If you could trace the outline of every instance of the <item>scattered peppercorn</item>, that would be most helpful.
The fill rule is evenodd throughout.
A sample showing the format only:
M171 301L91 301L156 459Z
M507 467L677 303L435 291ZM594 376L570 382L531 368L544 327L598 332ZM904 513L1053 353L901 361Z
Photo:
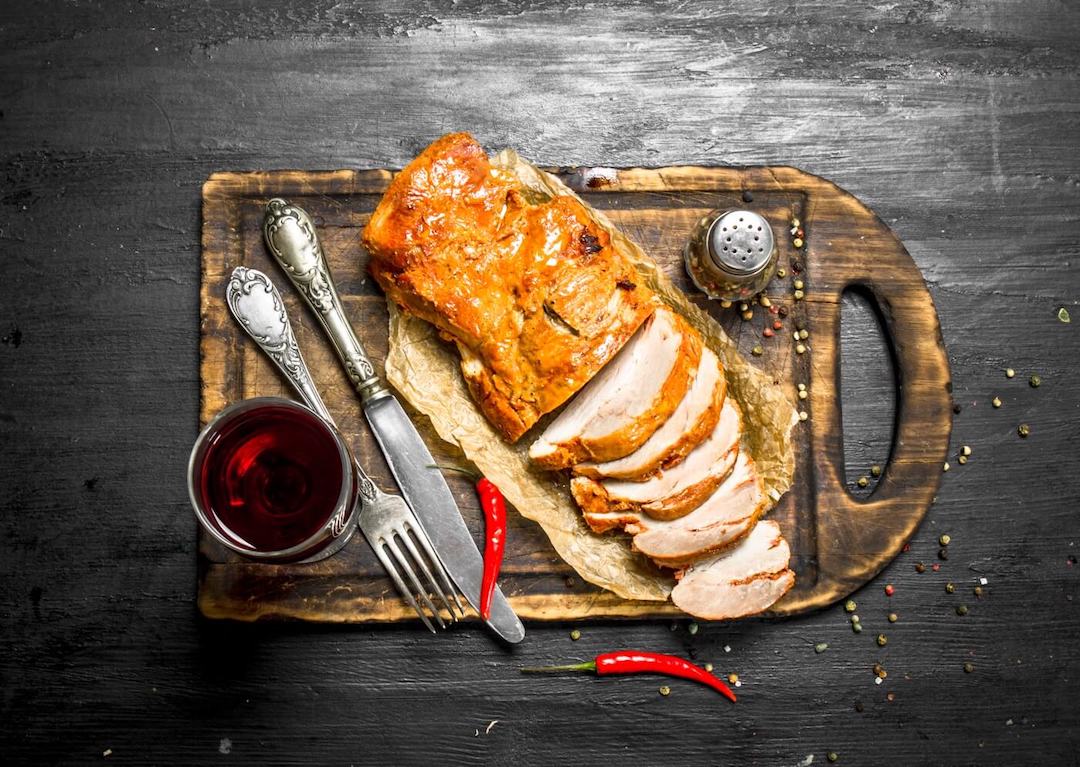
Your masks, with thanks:
M792 243L795 248L800 249L804 246L804 240L799 237L794 238Z
M914 567L916 572L921 574L925 573L926 567L922 562L917 562Z
M958 403L954 403L952 407L953 413L958 415L961 413L962 409L961 405Z
M865 476L860 476L857 481L857 485L861 488L866 488L869 483L869 479Z
M939 563L933 563L932 568L933 572L937 572L941 569L939 568L941 567Z
M770 328L765 328L762 333L765 338L771 338L775 335L774 331Z
M1071 319L1070 315L1068 311L1065 307L1061 307L1057 314L1058 319L1063 323L1070 323Z
M738 683L739 679L738 675L735 673L730 673L727 678L730 684L734 684Z
M969 673L969 674L974 672L975 668L974 664L966 661L963 665L963 669L965 673Z
M950 465L946 460L943 465L943 471L947 473L950 469Z
M782 318L787 318L789 311L786 306L780 306L778 312L779 316Z
M753 196L751 192L745 189L742 193L742 200L748 203L753 201Z
M895 613L889 613L887 617L888 621L891 623L895 623L898 619L898 615Z
M724 299L720 302L721 309L722 308L729 308L732 306L732 302L730 300Z
M972 452L971 448L967 445L963 445L960 450L960 455L965 456L970 456Z
M804 422L808 420L808 413L805 411L799 411L798 418L799 416L799 420Z
M806 324L804 320L800 319L796 319L795 326L796 330L802 330L806 328Z
M835 762L840 758L836 752L828 752L826 756L828 762Z
M844 609L849 613L853 613L857 608L857 603L853 600L849 600L844 604Z
M801 222L798 218L793 216L791 220L791 224L792 228L796 228L796 229L801 226Z
M967 463L968 459L966 456L960 455L957 460L960 465L964 465Z
M886 696L887 702L891 702L895 701L896 697L896 696L895 692L890 691Z
M796 353L801 355L801 354L805 353L806 349L805 345L799 342L796 346Z
M669 696L671 692L671 687L664 685L659 688L659 694L662 696Z
M1005 372L1006 377L1010 379L1014 377L1015 373L1014 369L1010 368L1007 368Z
M820 654L824 652L828 649L828 644L824 642L819 643L815 644L814 649L815 653Z
M795 290L794 293L794 298L797 300L802 300L804 297L804 292L801 290Z
M805 390L800 390L797 395L800 400L804 400L808 398L808 392L804 389Z
M853 633L861 633L863 629L860 623L856 623L852 624Z
M763 353L763 347L760 345L756 345L752 350L752 354L755 356L761 356Z
M799 331L799 339L804 340L808 339L809 334L808 330L804 329L803 329Z
M741 316L744 321L750 321L753 317L753 312L751 309L747 309L742 312Z
M945 589L946 593L951 594L955 592L955 586L952 582L946 583Z
M939 538L939 542L941 546L948 546L951 542L951 537L947 534L942 534Z
M570 632L569 636L570 636L571 640L576 641L580 639L581 633L579 629L575 629Z
M697 634L699 629L699 625L695 622L691 622L688 626L687 630L689 634L693 635Z
M854 624L856 623L860 623L860 617L856 614L852 614L850 617L850 622Z
M996 409L1002 407L1002 402L999 397L995 396L992 401L992 406Z
M976 586L973 590L974 595L978 598L982 599L981 598L983 594L983 590L982 586Z
M893 596L895 592L895 587L891 584L885 584L884 591L887 596Z
M783 323L779 320L775 320L772 325L772 329L775 331L780 331L783 327Z
M793 287L798 290L804 289L804 282L800 279L796 279L793 283Z
M711 673L713 672L714 668L712 663L705 663L704 666L705 670Z
M1038 388L1041 384L1041 379L1039 375L1032 375L1029 379L1029 385L1033 388Z
M1026 424L1022 424L1017 428L1018 434L1021 438L1027 438L1030 433L1030 427Z
M957 606L955 611L958 616L964 616L968 614L968 607L962 604Z
M768 308L771 306L771 301L766 295L760 295L759 302L761 306Z
M883 679L887 677L887 672L882 665L879 663L874 665L873 670L875 675L879 678Z
M875 464L870 467L870 472L873 477L879 477L882 472L881 466Z
M947 547L943 547L939 549L938 555L939 559L944 561L948 559L948 551Z
M876 639L876 644L881 647L885 647L888 641L885 634L879 634Z

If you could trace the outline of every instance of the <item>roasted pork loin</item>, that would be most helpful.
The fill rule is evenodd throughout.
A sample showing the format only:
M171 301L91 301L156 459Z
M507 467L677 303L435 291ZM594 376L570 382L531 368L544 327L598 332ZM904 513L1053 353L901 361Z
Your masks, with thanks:
M548 426L529 451L530 458L540 466L550 469L566 468L584 460L595 461L614 460L631 454L644 444L672 415L689 390L699 365L703 347L700 336L672 311L659 308L642 326L624 347Z
M655 295L641 283L634 266L611 246L610 238L578 200L566 195L538 202L511 173L493 167L480 145L466 133L455 133L437 140L394 178L364 230L362 239L370 255L369 269L388 297L404 309L434 324L460 351L463 376L483 413L507 440L515 441L544 414L560 406L592 378L616 354L656 307Z

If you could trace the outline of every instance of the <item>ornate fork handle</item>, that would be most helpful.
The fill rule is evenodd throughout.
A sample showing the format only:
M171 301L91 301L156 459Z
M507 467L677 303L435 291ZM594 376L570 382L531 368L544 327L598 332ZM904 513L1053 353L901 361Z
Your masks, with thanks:
M276 197L267 204L263 232L268 249L315 313L326 331L343 362L349 379L364 403L388 393L377 377L373 366L345 316L312 220L303 209Z
M332 426L334 421L315 387L296 340L281 297L274 285L263 272L245 267L237 267L233 272L226 289L227 302L231 312L245 330L282 372L307 405ZM380 492L358 464L353 461L358 477L358 490L364 500L371 503L379 496ZM344 520L344 509L341 520L334 521L340 525Z

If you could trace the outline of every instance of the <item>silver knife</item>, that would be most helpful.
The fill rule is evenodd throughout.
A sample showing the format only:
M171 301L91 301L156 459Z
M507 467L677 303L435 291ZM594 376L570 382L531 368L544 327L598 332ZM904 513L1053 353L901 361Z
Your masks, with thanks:
M442 563L467 601L478 610L483 563L482 559L441 471L433 467L435 460L395 396L383 386L344 313L312 220L303 209L276 197L267 204L262 232L269 251L311 308L331 341L362 404L366 417L401 491L428 534ZM492 602L489 626L506 641L516 643L524 639L524 626L497 587Z

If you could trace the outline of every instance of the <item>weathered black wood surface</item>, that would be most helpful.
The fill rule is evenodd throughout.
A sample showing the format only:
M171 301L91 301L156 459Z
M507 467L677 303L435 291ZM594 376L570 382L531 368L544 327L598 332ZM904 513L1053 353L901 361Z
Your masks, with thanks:
M1059 2L740 3L729 7L687 3L287 3L6 2L0 20L0 364L0 753L5 763L417 763L583 763L820 764L835 750L842 764L1077 764L1080 728L1074 689L1080 667L1078 471L1080 330L1055 318L1063 304L1077 317L1080 186L1080 6ZM692 635L686 623L585 624L576 643L565 626L532 625L526 645L509 652L470 628L434 640L411 626L360 629L214 624L196 618L194 538L182 470L198 422L198 187L213 169L398 167L434 136L451 129L471 129L491 147L511 144L548 165L792 164L834 180L864 200L896 230L926 275L940 314L958 403L953 442L974 448L967 466L952 465L930 515L905 554L856 597L864 631L854 635L841 607L789 621L703 626ZM844 407L850 482L886 456L892 407L887 358L854 298L844 332ZM736 707L681 682L661 698L658 679L523 678L519 666L578 658L621 645L688 653L744 680ZM939 535L953 538L940 572L915 573L915 561L936 562ZM873 684L875 661L890 672L882 685ZM979 576L989 580L980 600L971 593Z

